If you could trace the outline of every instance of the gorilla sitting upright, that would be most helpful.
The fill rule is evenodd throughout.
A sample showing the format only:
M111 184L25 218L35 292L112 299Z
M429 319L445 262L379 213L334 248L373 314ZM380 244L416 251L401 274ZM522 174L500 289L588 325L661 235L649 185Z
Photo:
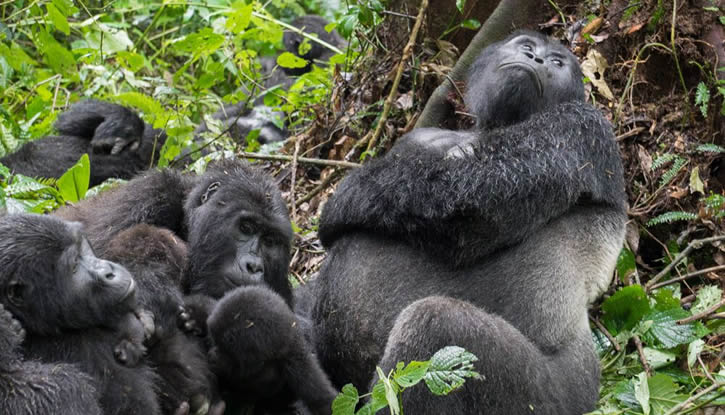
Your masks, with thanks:
M459 345L474 353L482 380L467 380L463 390L445 397L435 397L419 385L402 395L405 412L420 414L580 414L593 409L598 396L599 367L587 321L587 308L608 286L624 234L626 200L621 161L610 125L596 109L585 103L581 71L575 57L566 48L536 32L520 31L486 48L471 69L466 102L478 117L478 129L466 132L431 129L415 130L400 139L389 155L349 174L328 203L321 217L320 238L330 251L319 276L302 294L314 297L311 309L317 351L324 368L338 386L351 381L359 388L367 388L378 364L386 374L399 361L424 360L446 345Z
M74 104L66 111L59 115L55 125L60 135L50 136L27 142L13 153L0 158L0 163L10 168L13 172L29 176L58 178L78 161L83 154L89 154L91 166L90 186L94 186L110 178L128 179L139 172L153 166L166 139L165 132L146 123L133 111L120 105L92 99L87 99Z

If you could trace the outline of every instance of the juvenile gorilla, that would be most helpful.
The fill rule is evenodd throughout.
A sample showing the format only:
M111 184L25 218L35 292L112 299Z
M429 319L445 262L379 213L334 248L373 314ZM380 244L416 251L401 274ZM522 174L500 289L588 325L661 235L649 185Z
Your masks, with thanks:
M136 284L127 270L115 263L99 259L95 256L87 240L81 235L81 224L66 222L55 217L23 214L0 217L0 234L4 235L0 242L0 301L20 322L27 333L23 351L27 359L38 359L45 363L71 363L90 375L93 388L99 392L100 405L104 414L160 414L154 388L155 374L145 364L130 368L119 363L114 355L119 339L126 336L118 330L128 328L129 317L133 317L136 307ZM85 382L87 377L79 377L77 382ZM134 338L136 333L130 333L130 338Z
M321 219L320 238L330 251L319 277L305 293L314 296L311 309L317 354L336 385L352 381L358 388L367 388L377 364L387 373L397 361L424 360L446 345L460 345L480 358L476 365L484 380L467 380L463 391L437 398L419 386L402 395L406 412L421 414L529 414L579 414L592 410L598 396L599 367L587 320L587 306L607 288L624 235L626 201L621 161L610 125L597 110L585 103L581 72L575 57L566 48L536 32L520 31L484 50L470 72L466 102L478 117L478 129L466 132L431 129L415 130L400 140L389 155L351 173L327 204Z
M45 137L25 143L16 151L0 159L0 163L8 167L16 173L34 177L59 177L77 162L84 153L89 154L91 165L90 186L97 185L109 178L119 178L128 179L137 173L152 166L157 159L166 137L162 130L156 130L146 123L133 111L120 105L97 100L90 99L76 103L58 117L55 127L61 135Z
M25 336L24 329L0 303L0 413L18 415L55 414L82 415L102 415L98 402L98 397L91 378L71 364L49 364L23 360L20 353L21 345Z

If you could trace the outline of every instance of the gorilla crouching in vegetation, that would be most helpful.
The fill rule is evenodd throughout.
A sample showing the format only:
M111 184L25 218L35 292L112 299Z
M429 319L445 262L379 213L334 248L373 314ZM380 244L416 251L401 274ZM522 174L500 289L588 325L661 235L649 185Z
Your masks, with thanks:
M478 129L463 133L439 129L418 129L401 138L389 155L351 173L328 202L321 219L320 238L329 250L325 264L309 292L315 296L311 310L317 352L324 367L338 386L351 381L359 388L367 388L378 364L386 374L398 361L425 360L446 345L460 345L479 357L476 367L484 379L466 381L463 391L436 398L419 385L402 395L405 412L420 414L579 414L593 410L598 396L599 366L587 320L587 308L609 284L623 239L626 201L621 162L611 126L596 109L585 103L581 72L575 57L564 47L536 32L520 31L484 50L471 70L466 101L478 118Z
M13 172L33 177L47 177L58 178L78 161L83 154L89 154L91 165L90 186L97 185L109 178L117 178L128 179L137 173L154 165L166 138L165 133L161 130L156 130L146 123L133 111L120 105L92 99L88 99L74 104L66 111L58 116L55 127L61 135L57 136L50 136L27 142L14 152L0 159L0 163L10 168Z
M72 363L90 375L94 388L100 395L100 404L104 414L160 414L155 390L156 374L144 364L131 368L119 363L114 355L120 339L128 336L118 330L128 329L128 316L133 316L136 308L136 283L126 269L115 263L97 258L87 240L82 236L80 224L67 222L50 216L28 215L7 215L0 219L0 234L4 236L0 241L0 303L18 319L27 333L22 351L27 359L38 359L45 363ZM135 333L128 333L129 338L136 338Z
M20 353L21 345L24 339L25 333L20 323L0 304L0 413L16 415L56 414L79 415L102 415L91 377L71 365L54 363L50 364L23 360Z

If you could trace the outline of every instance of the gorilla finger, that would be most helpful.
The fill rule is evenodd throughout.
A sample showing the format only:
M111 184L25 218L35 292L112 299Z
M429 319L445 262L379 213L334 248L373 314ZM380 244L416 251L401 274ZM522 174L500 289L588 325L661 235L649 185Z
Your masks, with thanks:
M220 401L212 406L209 411L207 415L223 415L225 411L226 407L226 405L224 401Z
M189 412L190 408L188 403L186 402L182 402L179 406L174 413L174 415L189 415Z
M190 404L193 415L207 415L209 411L210 406L210 402L205 396L201 394L197 394L190 399Z

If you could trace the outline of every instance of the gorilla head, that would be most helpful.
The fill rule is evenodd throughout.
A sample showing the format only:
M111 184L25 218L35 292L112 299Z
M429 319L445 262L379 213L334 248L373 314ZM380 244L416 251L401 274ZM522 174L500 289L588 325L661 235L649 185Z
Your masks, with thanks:
M68 222L54 217L22 214L0 217L0 234L4 236L0 241L0 300L23 325L29 333L44 335L56 334L64 329L75 329L102 326L115 322L135 307L136 285L130 273L120 265L97 258L86 239L81 235L81 224Z
M232 161L223 161L214 165L201 177L187 197L185 208L190 256L189 267L185 280L186 288L191 294L202 293L218 299L235 287L250 285L266 285L282 296L287 302L291 303L291 289L287 279L287 268L289 263L292 232L286 207L276 186L267 176L243 163Z
M470 110L478 116L477 126L487 128L511 125L528 119L531 115L564 102L573 101L584 101L585 97L581 69L575 56L561 44L553 42L541 33L522 30L514 33L502 41L487 47L473 65L469 75L466 103Z

